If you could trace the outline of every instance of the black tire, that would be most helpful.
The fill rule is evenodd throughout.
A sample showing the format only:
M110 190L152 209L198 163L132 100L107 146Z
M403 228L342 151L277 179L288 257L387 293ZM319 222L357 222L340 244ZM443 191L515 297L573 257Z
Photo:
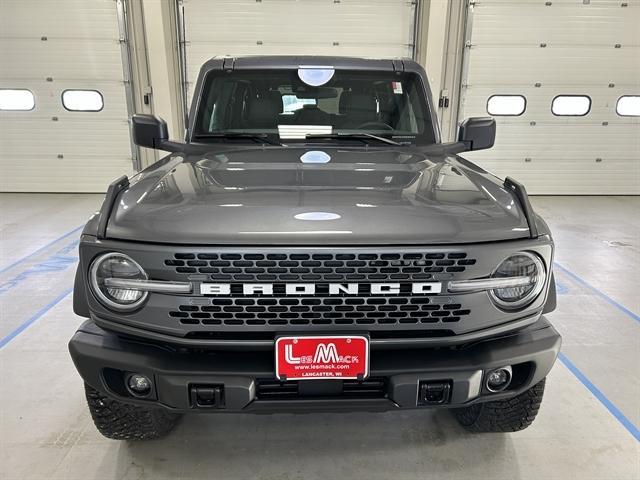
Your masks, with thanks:
M124 403L108 398L85 383L85 390L88 406L95 425L99 432L107 438L118 440L147 440L159 438L169 433L174 427L180 415L176 415L159 408L149 408Z
M530 426L535 419L542 401L545 385L545 378L539 383L522 393L510 399L481 403L467 407L453 410L453 414L461 425L471 432L481 433L490 432L514 432L522 430Z

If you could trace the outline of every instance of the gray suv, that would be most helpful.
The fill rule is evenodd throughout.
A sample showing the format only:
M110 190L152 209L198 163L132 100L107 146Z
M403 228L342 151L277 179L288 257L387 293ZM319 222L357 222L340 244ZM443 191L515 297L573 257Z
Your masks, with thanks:
M185 141L169 141L165 121L150 115L133 115L131 132L137 145L172 152L132 178L122 177L110 185L100 212L90 219L82 234L74 294L74 312L87 318L69 343L70 354L84 381L89 408L99 432L113 439L152 439L168 433L183 413L354 411L449 408L463 426L475 432L518 431L532 423L540 406L546 378L559 352L561 338L543 315L555 309L556 299L552 266L554 246L547 224L532 209L523 185L511 179L501 180L457 154L493 146L496 126L492 118L470 118L460 124L458 142L442 143L426 74L415 61L281 56L212 59L202 67L195 88Z

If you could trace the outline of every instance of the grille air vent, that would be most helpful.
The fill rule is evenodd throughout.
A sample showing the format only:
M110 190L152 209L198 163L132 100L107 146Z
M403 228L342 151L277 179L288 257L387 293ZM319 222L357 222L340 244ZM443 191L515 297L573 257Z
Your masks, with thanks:
M164 259L164 265L181 274L207 274L212 281L240 282L263 281L267 282L324 281L422 281L431 279L435 273L460 273L465 271L466 267L476 264L476 260L467 256L465 252L442 252L438 253L346 253L335 254L329 253L316 254L294 253L175 253L172 258Z
M279 297L212 298L211 305L181 305L178 310L173 310L168 314L184 325L228 325L232 326L251 325L291 326L318 325L377 325L451 323L460 321L461 317L471 314L469 310L463 308L461 304L436 304L427 296L400 297L350 297L305 297L301 298Z

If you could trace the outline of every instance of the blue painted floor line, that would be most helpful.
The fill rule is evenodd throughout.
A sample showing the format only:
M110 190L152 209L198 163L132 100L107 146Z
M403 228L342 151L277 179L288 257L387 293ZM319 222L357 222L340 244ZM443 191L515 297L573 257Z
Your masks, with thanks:
M59 303L72 293L73 287L70 287L49 303L36 312L36 313L6 336L0 340L0 349L4 348L9 343L23 332L30 326L38 320Z
M640 323L640 316L613 299L603 292L590 284L576 274L572 272L565 267L554 261L554 266L570 277L579 284L590 290L610 304L618 309L634 320Z
M563 353L560 353L558 358L571 372L607 409L625 428L628 431L633 435L636 440L640 442L640 430L607 398L605 394L600 391Z
M19 273L15 276L3 282L0 282L0 296L20 285L20 283L32 277L62 271L73 265L77 264L79 258L75 255L70 255L71 250L76 250L80 240L75 238L71 243L56 251L48 257L43 260L33 264Z
M44 250L58 242L63 239L81 230L85 226L83 225L78 227L51 241L30 254L1 269L0 274L15 267L21 263L36 255L40 253Z

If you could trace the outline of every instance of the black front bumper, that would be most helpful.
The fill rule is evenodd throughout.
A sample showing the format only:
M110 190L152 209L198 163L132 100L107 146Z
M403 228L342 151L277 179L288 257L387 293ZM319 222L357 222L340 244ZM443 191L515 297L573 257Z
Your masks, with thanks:
M85 382L106 395L128 403L160 406L178 412L208 411L215 412L284 412L330 410L388 410L402 408L421 408L425 406L454 407L485 401L511 397L529 388L544 378L551 369L560 349L561 337L544 317L534 324L510 334L456 347L371 351L370 377L380 381L378 390L373 391L357 387L352 391L336 389L335 381L326 390L301 388L296 384L279 384L274 381L274 354L268 351L213 351L181 349L120 336L102 329L92 321L85 322L70 341L69 348L75 365ZM491 394L484 386L484 377L488 371L508 365L516 366L520 378L507 391ZM129 373L141 373L152 379L155 388L147 398L138 400L121 387ZM444 401L427 404L420 400L420 391L427 385L449 385ZM215 400L208 406L194 400L196 391L205 394L215 392ZM262 394L264 385L270 386L270 395Z

